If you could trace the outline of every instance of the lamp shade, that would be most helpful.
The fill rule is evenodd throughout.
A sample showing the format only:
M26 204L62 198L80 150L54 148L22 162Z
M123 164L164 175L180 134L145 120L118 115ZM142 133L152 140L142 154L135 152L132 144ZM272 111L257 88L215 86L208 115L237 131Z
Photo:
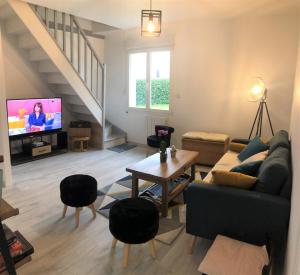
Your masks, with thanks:
M257 77L255 79L254 77L249 88L248 93L248 100L252 102L255 102L266 99L266 88L264 82L261 78Z
M141 15L141 32L142 36L160 36L161 32L161 16L162 14L160 10L142 10Z

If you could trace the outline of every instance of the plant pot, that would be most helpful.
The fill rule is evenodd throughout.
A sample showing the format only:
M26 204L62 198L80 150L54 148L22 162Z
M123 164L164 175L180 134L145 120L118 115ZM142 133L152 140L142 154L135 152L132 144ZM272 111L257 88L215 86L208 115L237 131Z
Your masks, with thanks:
M165 152L160 152L160 162L162 163L166 162L167 158L167 153Z

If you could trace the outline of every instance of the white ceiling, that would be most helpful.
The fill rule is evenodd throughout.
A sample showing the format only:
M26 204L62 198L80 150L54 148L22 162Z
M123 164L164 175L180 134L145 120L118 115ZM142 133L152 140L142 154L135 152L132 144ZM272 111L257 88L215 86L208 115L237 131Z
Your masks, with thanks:
M250 13L258 14L273 13L281 12L285 10L294 10L299 8L299 0L153 0L153 9L157 9L162 10L162 15L163 23L180 21L185 20L191 20L206 17L228 18ZM149 0L50 0L22 0L44 6L76 15L88 19L103 23L123 29L138 27L140 24L140 13L142 9L149 9Z

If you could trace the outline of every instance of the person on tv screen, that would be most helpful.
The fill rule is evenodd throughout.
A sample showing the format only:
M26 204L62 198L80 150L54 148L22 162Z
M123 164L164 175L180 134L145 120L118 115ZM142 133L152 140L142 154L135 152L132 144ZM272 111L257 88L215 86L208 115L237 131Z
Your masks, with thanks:
M37 102L34 104L33 111L29 116L28 121L30 131L42 131L45 129L46 117L46 116L43 111L43 106L41 102Z

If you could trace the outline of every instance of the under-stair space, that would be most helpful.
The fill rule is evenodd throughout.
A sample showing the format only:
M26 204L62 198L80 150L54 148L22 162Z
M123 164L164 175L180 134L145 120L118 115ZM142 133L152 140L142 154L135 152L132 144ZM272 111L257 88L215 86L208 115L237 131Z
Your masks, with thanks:
M55 95L62 97L64 106L72 115L76 119L90 121L92 124L92 134L91 145L100 148L108 148L112 146L118 145L126 142L126 134L122 131L105 120L105 64L101 62L96 52L95 52L83 30L74 16L39 6L34 6L22 1L14 0L9 0L0 2L0 21L4 26L7 34L13 36L17 43L17 47L27 56L29 61L34 63L37 70L41 77Z

